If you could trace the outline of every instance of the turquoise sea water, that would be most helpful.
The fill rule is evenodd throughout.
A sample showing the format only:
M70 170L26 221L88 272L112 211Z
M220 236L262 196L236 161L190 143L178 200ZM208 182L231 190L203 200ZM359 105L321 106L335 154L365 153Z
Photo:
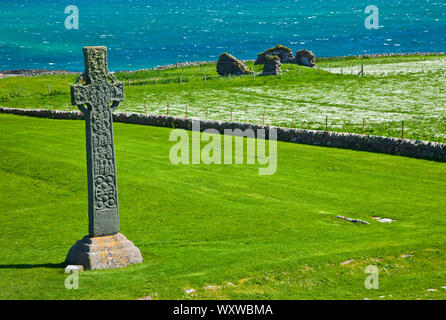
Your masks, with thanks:
M318 56L354 55L368 53L446 51L446 0L407 0L403 1L373 0L361 1L341 0L337 1L331 0L300 1L296 0L220 0L169 0L165 1L145 0L30 0L26 1L0 0L0 70L30 68L63 69L78 71L83 70L82 47L88 45L104 45L109 47L110 69L115 71L146 68L186 61L217 60L221 52L228 52L241 59L255 59L257 53L277 44L288 46L295 51L305 48L311 50ZM363 11L369 5L376 5L379 9L381 27L377 30L365 29L364 20L368 15ZM79 30L66 30L64 23L68 15L64 12L67 5L75 5L80 9Z

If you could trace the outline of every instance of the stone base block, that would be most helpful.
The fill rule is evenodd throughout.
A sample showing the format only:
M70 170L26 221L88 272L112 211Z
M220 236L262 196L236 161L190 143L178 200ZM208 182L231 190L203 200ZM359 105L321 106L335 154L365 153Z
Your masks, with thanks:
M81 240L80 240L70 249L65 262L70 265L83 265L86 269L93 270L122 268L134 264L142 263L143 259L139 249L121 233L113 235L100 237L94 237L86 236Z

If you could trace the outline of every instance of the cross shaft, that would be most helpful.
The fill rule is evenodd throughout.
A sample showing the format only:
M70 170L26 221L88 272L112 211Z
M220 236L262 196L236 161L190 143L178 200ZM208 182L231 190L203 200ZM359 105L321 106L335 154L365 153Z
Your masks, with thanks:
M78 107L86 116L86 135L87 157L89 216L89 235L95 237L115 234L119 232L119 214L113 128L113 111L124 98L124 85L108 72L107 61L107 47L86 47L83 49L85 60L85 72L79 78L75 85L71 85L71 92L72 104Z

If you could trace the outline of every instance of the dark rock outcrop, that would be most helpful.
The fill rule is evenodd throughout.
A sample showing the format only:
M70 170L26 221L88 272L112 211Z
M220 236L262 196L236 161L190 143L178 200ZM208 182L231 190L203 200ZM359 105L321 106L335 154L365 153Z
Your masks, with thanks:
M306 50L305 49L297 52L296 51L295 63L299 65L310 67L314 67L315 65L315 56L312 51Z
M266 76L267 75L273 75L277 76L281 74L281 65L280 57L278 56L272 55L274 56L268 56L266 59L264 66L263 73L262 75Z
M275 46L277 47L271 48L262 53L259 53L258 56L257 60L255 61L255 65L264 64L265 64L267 57L272 56L277 56L280 58L280 62L283 63L293 63L294 61L293 53L291 49L281 45L279 45Z
M218 74L222 76L233 75L237 75L250 74L252 73L242 62L231 55L227 53L222 53L224 54L221 54L217 63L217 70Z

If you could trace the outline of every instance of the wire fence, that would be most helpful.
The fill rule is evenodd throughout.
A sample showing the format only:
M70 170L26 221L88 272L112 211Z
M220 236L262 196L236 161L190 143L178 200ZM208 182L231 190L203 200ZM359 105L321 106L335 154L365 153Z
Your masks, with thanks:
M161 115L208 120L213 120L270 125L283 127L365 134L371 134L389 136L401 138L425 139L444 142L446 139L441 132L439 136L425 135L418 130L414 130L420 123L404 117L403 112L400 119L371 119L365 116L361 117L357 115L352 119L345 115L341 117L330 113L300 114L298 105L283 106L279 108L260 107L256 108L252 107L220 106L198 106L189 102L183 103L166 103L162 105L145 101L129 101L121 104L119 111L126 113L133 112L149 115ZM51 83L41 88L39 93L28 91L21 87L18 87L0 95L0 106L12 108L79 111L76 107L72 106L69 97L69 92L52 88ZM121 80L130 88L145 85L150 85L154 86L173 83L181 86L190 82L200 81L204 84L211 80L216 80L229 82L249 78L255 81L258 73L237 77L202 74L186 74L174 71L164 74L159 70L155 70L151 76L146 78ZM354 67L340 68L340 73L361 76L367 75L367 67L361 64ZM321 75L323 69L318 67L316 74ZM191 65L190 67L200 69L199 65Z
M135 113L149 115L157 115L177 117L188 119L189 118L204 120L213 120L227 122L249 123L300 129L341 132L361 134L371 134L388 136L400 138L406 138L412 136L413 139L419 138L407 126L408 120L390 121L378 123L363 117L361 121L349 121L327 114L323 115L319 114L312 117L303 116L297 112L290 111L286 117L277 113L267 109L259 110L254 114L249 111L235 108L217 109L210 107L193 107L189 104L173 104L167 103L163 108L150 106L146 103L136 109L129 108L127 102L122 102L118 111L125 114ZM3 107L27 109L39 109L69 111L75 112L79 111L76 106L72 106L69 100L63 107L57 106L54 101L50 103L40 103L38 99L35 99L35 103L30 105L25 103L23 99L20 105L13 104L1 105ZM445 139L432 139L442 141Z

